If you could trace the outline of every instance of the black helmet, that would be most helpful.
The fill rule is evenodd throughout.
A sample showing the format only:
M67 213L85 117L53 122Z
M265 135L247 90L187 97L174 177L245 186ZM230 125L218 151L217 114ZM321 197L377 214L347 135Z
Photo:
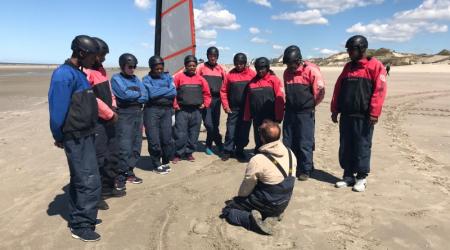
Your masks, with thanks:
M162 64L164 67L164 62L163 58L157 55L153 55L155 56L150 57L149 61L148 61L150 69L151 68L152 68L159 64Z
M219 52L218 48L213 46L214 47L209 47L207 50L207 56L210 55L217 55L215 56L219 57Z
M260 69L265 68L269 69L270 67L270 61L265 57L261 57L256 59L254 65L255 65L255 69Z
M285 49L283 57L283 64L286 64L294 62L298 62L302 60L302 58L301 51L299 47L295 45L291 45Z
M243 53L239 53L235 54L235 55L233 59L233 63L236 65L238 63L248 64L247 63L247 58L245 54Z
M368 43L367 38L361 35L356 35L351 37L347 40L345 47L348 49L358 48L361 51L365 51L368 47Z
M94 54L98 53L99 49L99 45L98 44L94 39L89 36L85 35L77 35L73 40L71 46L72 51L74 52L78 52L82 51L86 53L93 54Z
M191 55L187 55L184 59L184 65L186 65L190 62L196 62L194 63L198 64L197 59L195 56Z
M92 37L97 43L99 47L99 54L108 54L109 52L109 48L106 42L101 39L97 37Z
M137 66L138 62L137 58L133 55L129 53L123 53L119 58L119 64L122 69L126 64Z

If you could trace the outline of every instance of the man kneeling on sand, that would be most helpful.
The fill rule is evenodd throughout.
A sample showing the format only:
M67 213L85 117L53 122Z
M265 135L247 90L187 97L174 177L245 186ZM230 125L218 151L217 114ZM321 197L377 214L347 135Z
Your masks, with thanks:
M290 201L295 182L295 174L296 159L294 155L280 140L281 129L278 123L268 120L264 120L262 124L258 129L262 145L259 149L260 153L254 156L247 165L245 177L240 187L238 194L222 211L221 218L225 218L230 224L241 226L249 230L260 233L271 235L273 231L274 222L281 220L281 216Z

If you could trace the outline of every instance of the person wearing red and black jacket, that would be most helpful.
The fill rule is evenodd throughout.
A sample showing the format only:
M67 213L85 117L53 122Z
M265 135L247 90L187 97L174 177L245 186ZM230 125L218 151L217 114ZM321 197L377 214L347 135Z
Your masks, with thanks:
M339 161L342 168L344 169L343 180L336 183L336 187L344 187L352 185L354 191L361 192L365 190L367 182L366 178L370 171L370 161L373 131L380 115L386 94L386 71L382 63L373 57L367 57L366 52L368 45L367 39L361 35L356 35L347 40L346 47L352 62L347 63L344 68L336 83L331 104L332 120L334 123L338 123L338 114L340 113L339 127L340 135Z
M201 110L208 108L211 102L211 96L207 82L203 77L196 73L197 59L194 55L189 55L184 58L185 72L180 72L174 76L174 83L177 91L177 95L173 103L175 111L175 124L174 129L175 151L175 155L172 161L173 165L177 163L184 157L191 162L196 161L192 154L196 149L201 123Z
M220 152L223 148L222 137L219 130L221 110L221 104L220 91L222 86L225 79L225 71L222 66L217 63L219 56L219 50L215 47L211 47L207 49L207 55L208 61L204 63L199 65L197 69L197 74L205 78L208 83L212 98L209 108L204 109L202 115L204 124L207 131L206 146L206 150L205 152L209 155L213 154L212 147L213 141L219 149Z
M226 74L226 77L220 92L222 105L224 110L228 115L226 126L227 128L224 145L224 152L221 159L225 161L234 153L237 159L245 160L244 149L247 145L249 141L249 133L251 125L250 121L244 121L243 118L248 83L256 76L256 72L247 66L247 58L245 54L241 53L238 53L233 57L234 67L231 71Z
M99 209L105 210L109 208L108 204L103 200L110 197L119 197L125 195L125 190L116 190L115 185L116 179L119 175L120 171L118 167L118 144L116 139L115 126L118 116L114 111L116 107L115 98L112 94L111 87L105 70L102 64L105 60L105 56L110 52L108 46L101 38L92 37L98 44L100 48L96 58L96 61L92 69L83 69L87 76L88 81L92 88L96 96L98 108L98 118L95 130L95 144L97 160L102 182L102 198L98 205Z
M95 153L94 131L98 117L98 109L95 94L87 80L86 75L81 68L91 68L95 62L99 47L96 41L89 36L79 35L72 42L71 48L73 52L71 58L53 72L48 93L48 97L50 121L50 128L55 141L53 145L64 149L70 170L69 197L69 216L68 223L73 237L86 241L96 241L100 239L100 235L95 232L98 210L97 205L100 201L101 189L100 176Z
M281 123L284 115L284 105L285 103L283 91L283 86L278 78L272 70L270 70L270 63L268 59L264 57L260 57L255 60L255 67L257 74L249 83L248 87L243 120L248 121L253 120L255 147L256 145L254 152L257 153L261 143L258 129L264 119L269 119Z
M292 149L298 160L296 173L298 180L307 180L314 168L313 159L313 154L315 143L314 135L315 133L315 108L323 99L325 91L323 78L318 67L314 64L303 60L299 46L292 45L285 49L283 57L283 63L288 65L283 75L285 87L286 102L285 111L285 116L283 124L283 143L288 147Z

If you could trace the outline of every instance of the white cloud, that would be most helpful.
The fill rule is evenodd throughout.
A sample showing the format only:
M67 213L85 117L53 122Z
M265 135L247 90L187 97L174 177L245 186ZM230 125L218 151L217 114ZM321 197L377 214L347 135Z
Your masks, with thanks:
M263 44L268 43L268 40L258 37L253 37L250 41L254 43Z
M271 3L267 0L249 0L249 1L262 6L269 7L269 8L271 7Z
M315 1L307 0L282 0L285 2L293 2L299 4L299 5L308 9L315 9L319 10L322 14L335 14L352 8L359 7L363 7L369 5L376 4L380 4L384 2L384 0L313 0Z
M196 35L199 39L216 39L217 37L217 31L214 29L210 29L212 30L197 30Z
M212 28L232 30L236 30L240 28L240 25L236 23L236 16L229 11L225 9L217 2L212 0L208 0L207 2L203 4L201 9L194 9L194 17L196 28L201 29L208 28Z
M278 50L283 50L284 47L280 45L274 44L273 43L273 47L272 45L273 49Z
M322 16L320 11L315 9L314 10L310 10L293 12L286 12L279 15L272 16L273 21L274 20L285 20L292 21L296 24L300 25L315 24L327 24L328 20Z
M450 0L425 0L417 8L395 13L392 18L384 22L377 20L368 24L356 23L346 30L349 33L356 33L365 35L374 40L394 42L403 42L411 40L416 34L424 32L437 33L448 32L448 25L436 23L437 21L446 20L450 20Z
M339 51L337 50L333 50L325 48L324 49L320 49L319 52L324 55L330 55L339 53Z
M252 34L256 34L260 33L260 30L258 28L254 27L250 27L249 30L250 33Z
M220 50L225 51L227 51L232 50L228 47L225 47L219 46L217 48Z
M151 27L155 27L156 23L156 21L153 17L152 19L149 19L148 23Z
M141 9L149 9L150 7L150 0L134 0L134 2L135 6Z

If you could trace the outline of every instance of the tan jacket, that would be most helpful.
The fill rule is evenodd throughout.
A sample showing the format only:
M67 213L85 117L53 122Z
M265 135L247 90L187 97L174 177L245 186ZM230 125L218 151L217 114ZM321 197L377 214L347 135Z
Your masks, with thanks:
M251 159L247 166L244 179L239 189L238 196L245 197L249 195L257 184L258 180L266 184L275 185L281 183L284 179L284 177L278 169L267 157L262 154L258 154L251 158ZM271 154L279 163L288 175L289 173L289 161L288 150L280 140L263 145L258 149L262 152ZM292 168L293 166L292 176L296 177L296 170L297 160L291 150L292 160Z

